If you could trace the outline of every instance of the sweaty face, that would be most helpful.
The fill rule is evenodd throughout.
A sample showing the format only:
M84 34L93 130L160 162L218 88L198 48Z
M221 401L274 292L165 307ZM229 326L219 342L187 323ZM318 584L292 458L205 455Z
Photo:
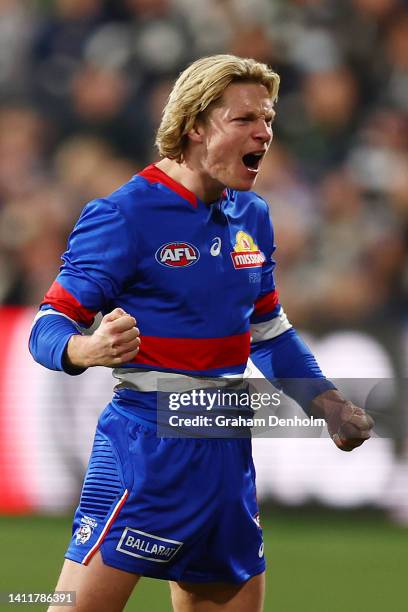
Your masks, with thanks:
M272 102L265 86L254 83L233 83L227 87L220 102L209 113L202 125L203 149L201 160L202 171L215 186L229 187L238 190L250 190L254 184L263 158L272 140L272 122L275 115Z

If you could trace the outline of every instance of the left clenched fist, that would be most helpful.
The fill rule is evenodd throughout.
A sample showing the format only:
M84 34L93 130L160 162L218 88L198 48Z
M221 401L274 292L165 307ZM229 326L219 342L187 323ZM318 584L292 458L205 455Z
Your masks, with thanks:
M313 400L312 405L312 409L315 414L325 418L330 436L338 448L344 451L350 451L359 446L365 441L371 437L374 421L363 409L342 398L338 391L334 390L330 390L323 393Z
M374 424L373 419L361 408L356 406L350 401L346 401L342 407L327 418L328 430L334 442L339 449L346 451L350 451L359 446L366 440L370 438Z

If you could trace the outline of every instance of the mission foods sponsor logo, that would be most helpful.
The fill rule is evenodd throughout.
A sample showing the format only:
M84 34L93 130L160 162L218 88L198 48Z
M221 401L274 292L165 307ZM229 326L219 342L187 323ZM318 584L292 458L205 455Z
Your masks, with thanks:
M183 542L173 540L160 537L134 529L126 527L123 532L116 549L118 551L128 555L160 563L167 563L174 557L183 544Z
M236 243L234 247L234 250L231 254L233 264L235 269L249 268L262 266L265 261L265 256L259 249L250 235L242 231L238 231L236 237Z
M192 244L185 242L170 242L160 247L157 251L155 257L159 263L168 267L186 267L194 264L200 259L200 254L197 248Z
M232 258L235 269L258 267L264 263L265 259L264 255L259 251L248 253L241 253L237 252L231 253Z

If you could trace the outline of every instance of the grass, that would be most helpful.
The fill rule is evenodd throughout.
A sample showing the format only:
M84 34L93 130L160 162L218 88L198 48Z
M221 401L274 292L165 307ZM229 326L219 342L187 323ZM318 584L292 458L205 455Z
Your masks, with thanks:
M268 560L266 612L377 612L404 612L408 609L405 596L408 574L408 530L391 525L380 515L373 513L335 513L318 509L299 511L273 509L262 513L266 555ZM0 591L53 591L70 531L70 517L0 517ZM127 612L166 612L171 610L166 582L142 579L126 609ZM0 605L0 609L11 610L14 606ZM29 609L41 609L38 605Z

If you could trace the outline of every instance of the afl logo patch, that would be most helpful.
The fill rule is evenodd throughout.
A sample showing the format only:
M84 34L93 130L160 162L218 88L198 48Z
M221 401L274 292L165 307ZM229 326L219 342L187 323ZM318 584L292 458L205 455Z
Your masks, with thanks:
M197 248L191 244L186 242L170 242L162 246L156 251L155 257L159 264L169 267L186 267L194 264L200 259L200 254Z

